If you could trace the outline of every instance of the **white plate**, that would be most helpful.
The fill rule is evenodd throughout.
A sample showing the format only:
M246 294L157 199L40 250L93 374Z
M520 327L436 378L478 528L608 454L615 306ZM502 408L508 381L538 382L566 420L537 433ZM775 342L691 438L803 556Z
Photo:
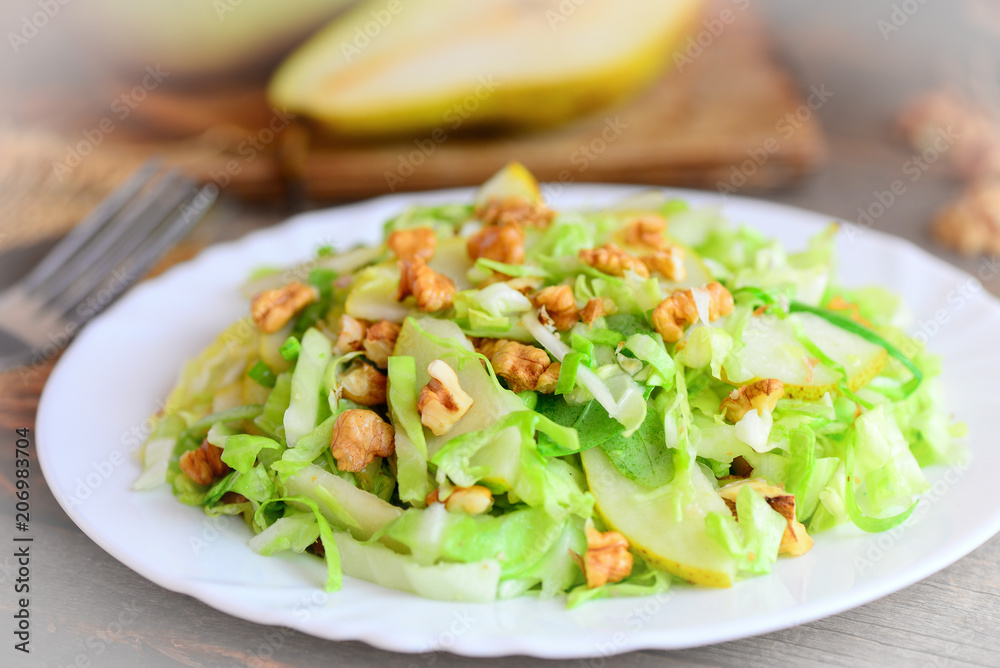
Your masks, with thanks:
M527 655L561 658L610 655L642 648L682 648L724 641L780 629L831 615L899 590L955 562L1000 530L1000 505L985 502L1000 470L1000 450L993 441L1000 389L1000 306L976 280L899 239L849 227L840 237L841 276L849 284L881 283L905 295L931 348L944 356L945 402L968 425L974 466L966 470L930 470L934 487L921 502L910 523L887 534L868 535L847 526L818 536L814 550L801 558L780 560L773 574L742 582L728 591L679 586L661 597L597 601L567 612L562 601L512 600L488 606L430 601L348 578L341 592L327 596L321 590L325 570L319 560L297 555L262 558L245 546L250 534L238 519L209 520L197 509L178 504L166 488L140 494L129 490L140 469L130 454L146 435L146 418L160 407L182 364L248 309L237 288L253 266L293 264L310 256L319 245L333 242L341 247L378 238L383 221L411 202L470 201L470 189L381 198L352 206L310 213L232 243L210 248L197 258L135 288L83 331L58 363L43 393L37 421L39 456L46 479L65 510L78 526L116 559L167 589L189 594L222 611L255 622L288 626L330 640L358 639L380 648L403 652L442 650L473 656ZM822 216L775 204L692 191L671 191L694 204L719 204L730 219L751 224L796 248L830 220ZM580 185L564 188L554 206L602 205L638 191L632 187ZM986 281L997 270L985 265L980 275Z

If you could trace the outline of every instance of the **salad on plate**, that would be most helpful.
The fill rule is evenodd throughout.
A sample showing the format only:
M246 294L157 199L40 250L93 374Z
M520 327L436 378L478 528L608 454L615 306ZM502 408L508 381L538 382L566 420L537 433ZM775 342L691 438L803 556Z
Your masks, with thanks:
M519 596L566 597L570 606L598 597L655 594L680 581L718 588L770 572L780 560L806 554L825 530L847 522L874 533L905 522L928 485L921 467L962 460L964 428L943 411L936 382L939 360L905 332L907 307L883 287L845 287L836 279L834 224L795 253L747 226L734 225L713 208L697 209L653 191L600 210L551 210L525 167L512 162L482 186L471 203L411 207L385 223L383 243L344 250L319 247L316 257L294 268L261 268L245 284L250 311L185 366L140 454L143 469L136 490L169 485L178 500L212 515L240 515L248 527L249 547L263 556L289 550L326 561L326 590L340 589L344 574L433 599L485 602Z

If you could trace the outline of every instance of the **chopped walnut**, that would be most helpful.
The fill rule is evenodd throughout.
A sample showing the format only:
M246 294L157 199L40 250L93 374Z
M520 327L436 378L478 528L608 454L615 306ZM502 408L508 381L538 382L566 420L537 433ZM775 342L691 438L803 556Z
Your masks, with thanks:
M731 461L730 470L731 475L741 478L749 478L752 474L754 470L753 466L742 456L737 456Z
M683 281L687 276L685 264L685 254L683 248L676 246L670 246L650 254L645 255L640 258L650 271L658 273L668 280L675 281Z
M399 324L385 320L381 320L368 327L362 344L368 359L382 369L386 369L388 365L388 359L391 355L401 328Z
M601 298L593 298L588 301L580 312L580 319L589 326L593 325L597 318L605 314L603 302Z
M934 237L941 243L965 255L975 255L987 253L1000 254L1000 177L992 180L985 180L972 184L958 198L937 214L932 229Z
M976 178L1000 173L1000 125L991 113L963 95L946 90L938 90L925 93L908 103L897 120L897 128L911 146L918 151L932 151L944 155L958 173L965 178Z
M469 257L474 260L483 258L507 264L523 264L525 260L524 244L525 240L525 234L522 227L515 223L507 222L500 225L490 225L483 228L468 238L467 249Z
M726 419L733 423L739 422L750 410L756 409L759 415L763 416L765 412L773 411L778 401L784 394L783 383L777 379L764 379L753 383L745 385L733 390L720 404L720 409L725 411Z
M362 350L368 322L343 314L339 318L340 329L333 347L333 352L338 355L342 355Z
M541 376L553 365L547 353L539 348L511 341L509 341L502 346L490 357L490 361L496 374L507 381L508 386L514 393L530 390L537 390Z
M394 230L388 237L387 244L399 259L408 259L418 257L426 261L431 259L434 255L436 247L436 236L432 228L426 227L417 227L408 229Z
M601 247L592 249L582 249L577 253L581 261L606 274L617 276L624 276L626 271L631 270L643 278L649 278L649 270L642 261L634 257L612 243L608 243Z
M633 565L633 558L629 550L629 544L626 538L619 532L612 531L601 533L591 526L586 527L587 549L583 559L583 568L588 588L594 588L599 587L609 582L619 582L631 573Z
M435 312L452 306L456 288L450 278L434 271L419 257L399 261L400 271L400 279L397 300L401 301L406 297L412 294L416 299L418 308L426 312Z
M531 202L520 197L510 197L502 200L495 198L489 200L488 204L477 207L474 213L475 218L487 225L499 225L510 223L531 227L545 228L549 225L555 216L555 212L550 209L543 204Z
M179 467L185 475L198 484L203 485L210 485L216 477L220 477L226 474L232 469L220 459L223 449L211 444L205 439L199 448L187 452L182 455L179 462Z
M259 330L265 333L275 333L291 320L299 311L318 299L318 292L311 286L294 281L282 287L264 291L254 297L251 306L252 317Z
M809 551L814 542L804 526L796 518L796 505L795 496L785 491L783 487L770 485L762 478L735 481L720 488L718 492L737 519L736 502L739 493L743 488L748 486L765 499L771 508L780 514L786 520L787 524L780 543L779 553L799 556Z
M572 288L567 285L559 285L544 288L532 296L531 300L536 308L543 309L558 331L565 331L571 328L580 318L580 313L576 306L575 300Z
M493 498L491 491L486 487L479 485L474 485L469 487L456 487L443 502L439 498L440 490L435 490L429 494L425 500L427 506L434 503L444 503L447 510L454 512L458 511L473 515L486 513L492 508Z
M361 472L378 457L387 457L393 454L395 450L393 427L373 411L364 409L348 409L339 415L334 424L331 442L331 450L340 471Z
M455 371L444 361L437 359L430 363L427 370L432 379L420 390L417 407L422 424L427 427L436 435L447 434L461 418L466 414L473 404L473 399L461 387Z
M667 221L659 215L646 215L633 220L626 225L624 232L625 243L632 246L644 246L656 250L662 248L664 244L664 232L667 227Z
M248 503L250 499L238 493L230 491L223 494L220 499L220 503L225 504L231 504Z
M475 351L483 355L488 359L492 359L493 355L498 351L506 344L511 342L507 339L484 338L475 338L472 340Z
M553 362L539 377L535 387L534 391L544 394L550 394L554 393L559 377L561 370L561 362Z
M666 342L675 342L683 338L684 328L698 320L699 316L693 289L687 289L676 292L661 302L654 310L652 317L654 327ZM704 286L709 295L709 320L713 321L732 312L734 305L731 293L717 281Z
M363 406L375 406L385 404L387 395L387 378L374 367L361 361L356 361L340 380L341 393L343 397Z

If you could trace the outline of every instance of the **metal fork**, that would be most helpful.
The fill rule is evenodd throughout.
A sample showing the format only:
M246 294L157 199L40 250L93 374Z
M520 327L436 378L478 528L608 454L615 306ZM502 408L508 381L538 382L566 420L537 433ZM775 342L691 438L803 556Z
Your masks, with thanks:
M13 286L0 294L0 371L27 364L36 364L51 358L77 334L83 325L107 306L147 271L162 254L184 236L210 208L219 191L212 185L199 188L175 169L164 171L160 160L154 158L141 167L103 201L50 251L36 267Z

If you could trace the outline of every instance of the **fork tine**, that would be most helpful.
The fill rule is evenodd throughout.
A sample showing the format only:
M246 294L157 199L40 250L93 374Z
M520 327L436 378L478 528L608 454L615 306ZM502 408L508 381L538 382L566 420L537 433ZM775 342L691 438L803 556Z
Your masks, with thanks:
M81 324L110 302L105 303L81 313L70 313L71 309L77 308L86 299L95 295L99 288L111 289L112 298L124 290L143 275L162 254L187 234L190 230L208 211L218 195L218 190L212 186L205 186L190 198L186 198L179 210L155 229L152 234L145 238L130 257L107 274L104 281L86 293L79 294L77 299L71 303L66 304L65 316L67 320ZM112 275L118 270L122 274L119 278Z
M165 176L152 191L140 198L123 217L123 222L116 221L111 227L122 230L117 237L107 237L84 249L72 262L79 264L79 270L69 270L68 274L77 274L70 284L59 287L59 292L52 292L48 302L55 311L63 313L103 283L188 196L194 185L181 178L174 170Z
M54 247L36 267L20 281L19 286L24 290L29 292L34 290L43 282L55 275L75 253L104 228L125 206L161 169L161 160L155 156L149 160L106 198Z
M83 280L107 269L105 259L133 235L144 235L151 226L158 224L181 199L181 193L176 191L181 179L177 170L171 170L155 182L150 189L131 202L93 237L54 275L37 288L38 297L45 303L56 303L63 292L77 292L84 288L78 284ZM153 220L150 214L152 209L167 205L171 200L170 208L161 213L159 219Z
M190 200L190 204L185 203L173 217L156 231L137 252L136 256L127 272L127 276L134 280L145 274L156 260L169 248L178 242L203 218L217 198L219 189L211 185L201 188Z

